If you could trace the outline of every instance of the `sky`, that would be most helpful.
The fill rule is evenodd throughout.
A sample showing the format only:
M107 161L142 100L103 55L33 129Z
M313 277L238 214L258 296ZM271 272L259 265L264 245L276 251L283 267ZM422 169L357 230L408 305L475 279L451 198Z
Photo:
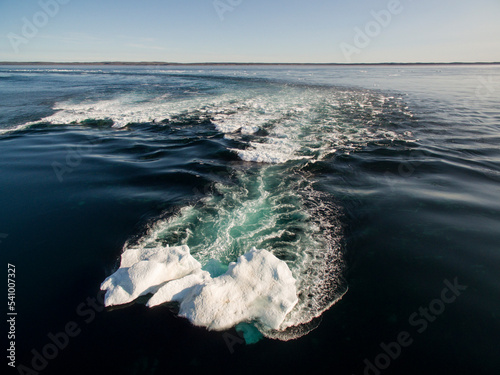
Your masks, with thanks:
M500 62L500 0L360 0L356 1L312 0L18 0L0 0L0 61L44 61L67 62L120 61L129 62L154 61L188 63L207 62L325 63L439 62Z

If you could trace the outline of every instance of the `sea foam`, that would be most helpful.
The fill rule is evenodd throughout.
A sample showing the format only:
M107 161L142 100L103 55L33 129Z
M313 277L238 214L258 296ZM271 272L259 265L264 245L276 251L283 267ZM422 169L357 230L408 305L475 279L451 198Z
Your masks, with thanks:
M103 283L107 305L128 303L143 295L152 295L147 306L171 302L179 303L179 314L197 325L219 330L248 323L267 337L286 341L305 335L317 326L319 317L343 296L347 289L343 276L342 225L336 204L329 194L318 191L310 171L312 163L330 158L334 153L346 154L369 145L403 140L407 137L390 127L382 126L395 113L409 119L412 115L403 110L404 103L375 91L334 88L270 85L260 87L246 86L212 95L171 96L123 95L105 101L78 103L59 103L57 112L43 120L54 123L79 123L88 118L110 118L117 128L132 123L147 122L174 132L192 124L198 124L224 134L229 150L248 163L234 164L227 169L232 183L222 183L215 177L211 186L213 194L208 194L197 203L179 208L175 214L151 224L139 241L126 244L120 269ZM178 255L166 255L176 250Z

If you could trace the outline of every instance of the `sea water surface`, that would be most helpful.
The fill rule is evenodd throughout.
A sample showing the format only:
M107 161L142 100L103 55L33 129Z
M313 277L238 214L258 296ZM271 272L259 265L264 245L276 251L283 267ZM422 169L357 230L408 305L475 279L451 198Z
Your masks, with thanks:
M500 367L497 350L500 327L500 108L500 69L499 65L361 66L104 66L0 66L0 202L0 246L3 262L16 265L16 363L49 374L161 374L175 372L265 373L412 374L494 374ZM278 302L280 294L265 291L270 279L256 273L232 275L262 291L258 300L247 300L244 292L232 307L244 316L248 311L287 312L277 326L270 327L262 317L252 315L221 330L208 329L196 319L210 308L205 302L196 304L186 316L175 302L148 308L145 304L164 282L150 281L136 303L103 309L100 292L101 283L119 269L121 253L134 254L143 260L160 249L184 245L214 281L253 247L267 251L285 265L295 280L296 303L289 309ZM53 338L74 322L76 333L52 351ZM124 284L120 285L130 291L140 283ZM283 273L272 276L279 287Z

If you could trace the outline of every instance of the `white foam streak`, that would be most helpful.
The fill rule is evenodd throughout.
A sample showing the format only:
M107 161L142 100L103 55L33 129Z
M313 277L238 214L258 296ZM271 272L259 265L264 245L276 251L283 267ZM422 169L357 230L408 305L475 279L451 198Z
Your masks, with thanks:
M106 119L112 120L115 128L120 128L132 123L157 123L160 127L163 120L174 120L180 116L209 119L218 131L227 135L227 137L246 144L245 149L232 149L244 161L279 164L290 160L307 159L320 160L338 150L349 152L353 149L362 147L369 142L402 140L406 139L405 135L384 129L379 126L379 117L392 110L411 119L411 114L406 106L393 97L388 97L375 92L331 89L333 90L278 86L270 86L265 89L237 90L213 96L194 95L183 98L175 98L168 94L126 94L110 99L77 103L71 101L59 103L54 107L55 113L38 121L59 124L81 123L89 119L101 120ZM254 138L248 140L248 135Z
M195 324L217 330L229 328L240 322L254 322L265 336L287 340L302 336L315 327L310 324L341 297L347 291L342 277L341 226L335 206L326 195L312 189L314 183L294 160L320 161L336 152L350 153L371 143L405 140L407 136L388 129L384 125L393 113L411 118L399 101L376 92L317 88L289 87L276 85L254 90L233 90L229 93L215 96L198 96L181 100L168 97L142 98L122 97L96 103L60 104L59 112L47 119L52 122L82 121L88 118L111 118L117 127L132 122L159 122L167 118L175 122L177 117L209 119L215 129L237 143L232 149L242 160L264 164L239 172L234 169L234 185L214 184L216 194L207 196L199 204L182 208L177 214L156 223L137 243L126 245L120 269L103 283L107 304L127 303L142 295L153 293L149 306L171 301L180 303L180 314ZM223 275L213 277L200 266L207 265L214 259L230 267ZM179 248L183 255L167 262L154 258L165 250ZM180 267L177 274L169 266Z
M293 144L285 139L275 138L268 141L270 142L264 143L250 142L250 145L244 150L237 150L233 149L232 151L236 152L242 160L255 162L276 164L283 163L289 160L303 159L305 157L295 156L295 152L299 148L297 144Z

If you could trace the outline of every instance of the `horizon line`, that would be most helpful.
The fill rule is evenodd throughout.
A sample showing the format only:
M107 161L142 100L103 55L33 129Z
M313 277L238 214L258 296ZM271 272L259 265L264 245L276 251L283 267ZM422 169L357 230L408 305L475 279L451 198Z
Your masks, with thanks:
M40 61L0 61L0 65L131 65L159 65L170 66L174 65L179 66L205 66L214 65L218 66L251 65L295 65L297 66L308 65L339 66L356 66L379 65L500 65L500 62L442 62L381 62L375 63L371 62L365 63L342 63L334 62L328 63L280 62L271 63L267 62L192 62L186 63L154 61L114 61L74 62Z

